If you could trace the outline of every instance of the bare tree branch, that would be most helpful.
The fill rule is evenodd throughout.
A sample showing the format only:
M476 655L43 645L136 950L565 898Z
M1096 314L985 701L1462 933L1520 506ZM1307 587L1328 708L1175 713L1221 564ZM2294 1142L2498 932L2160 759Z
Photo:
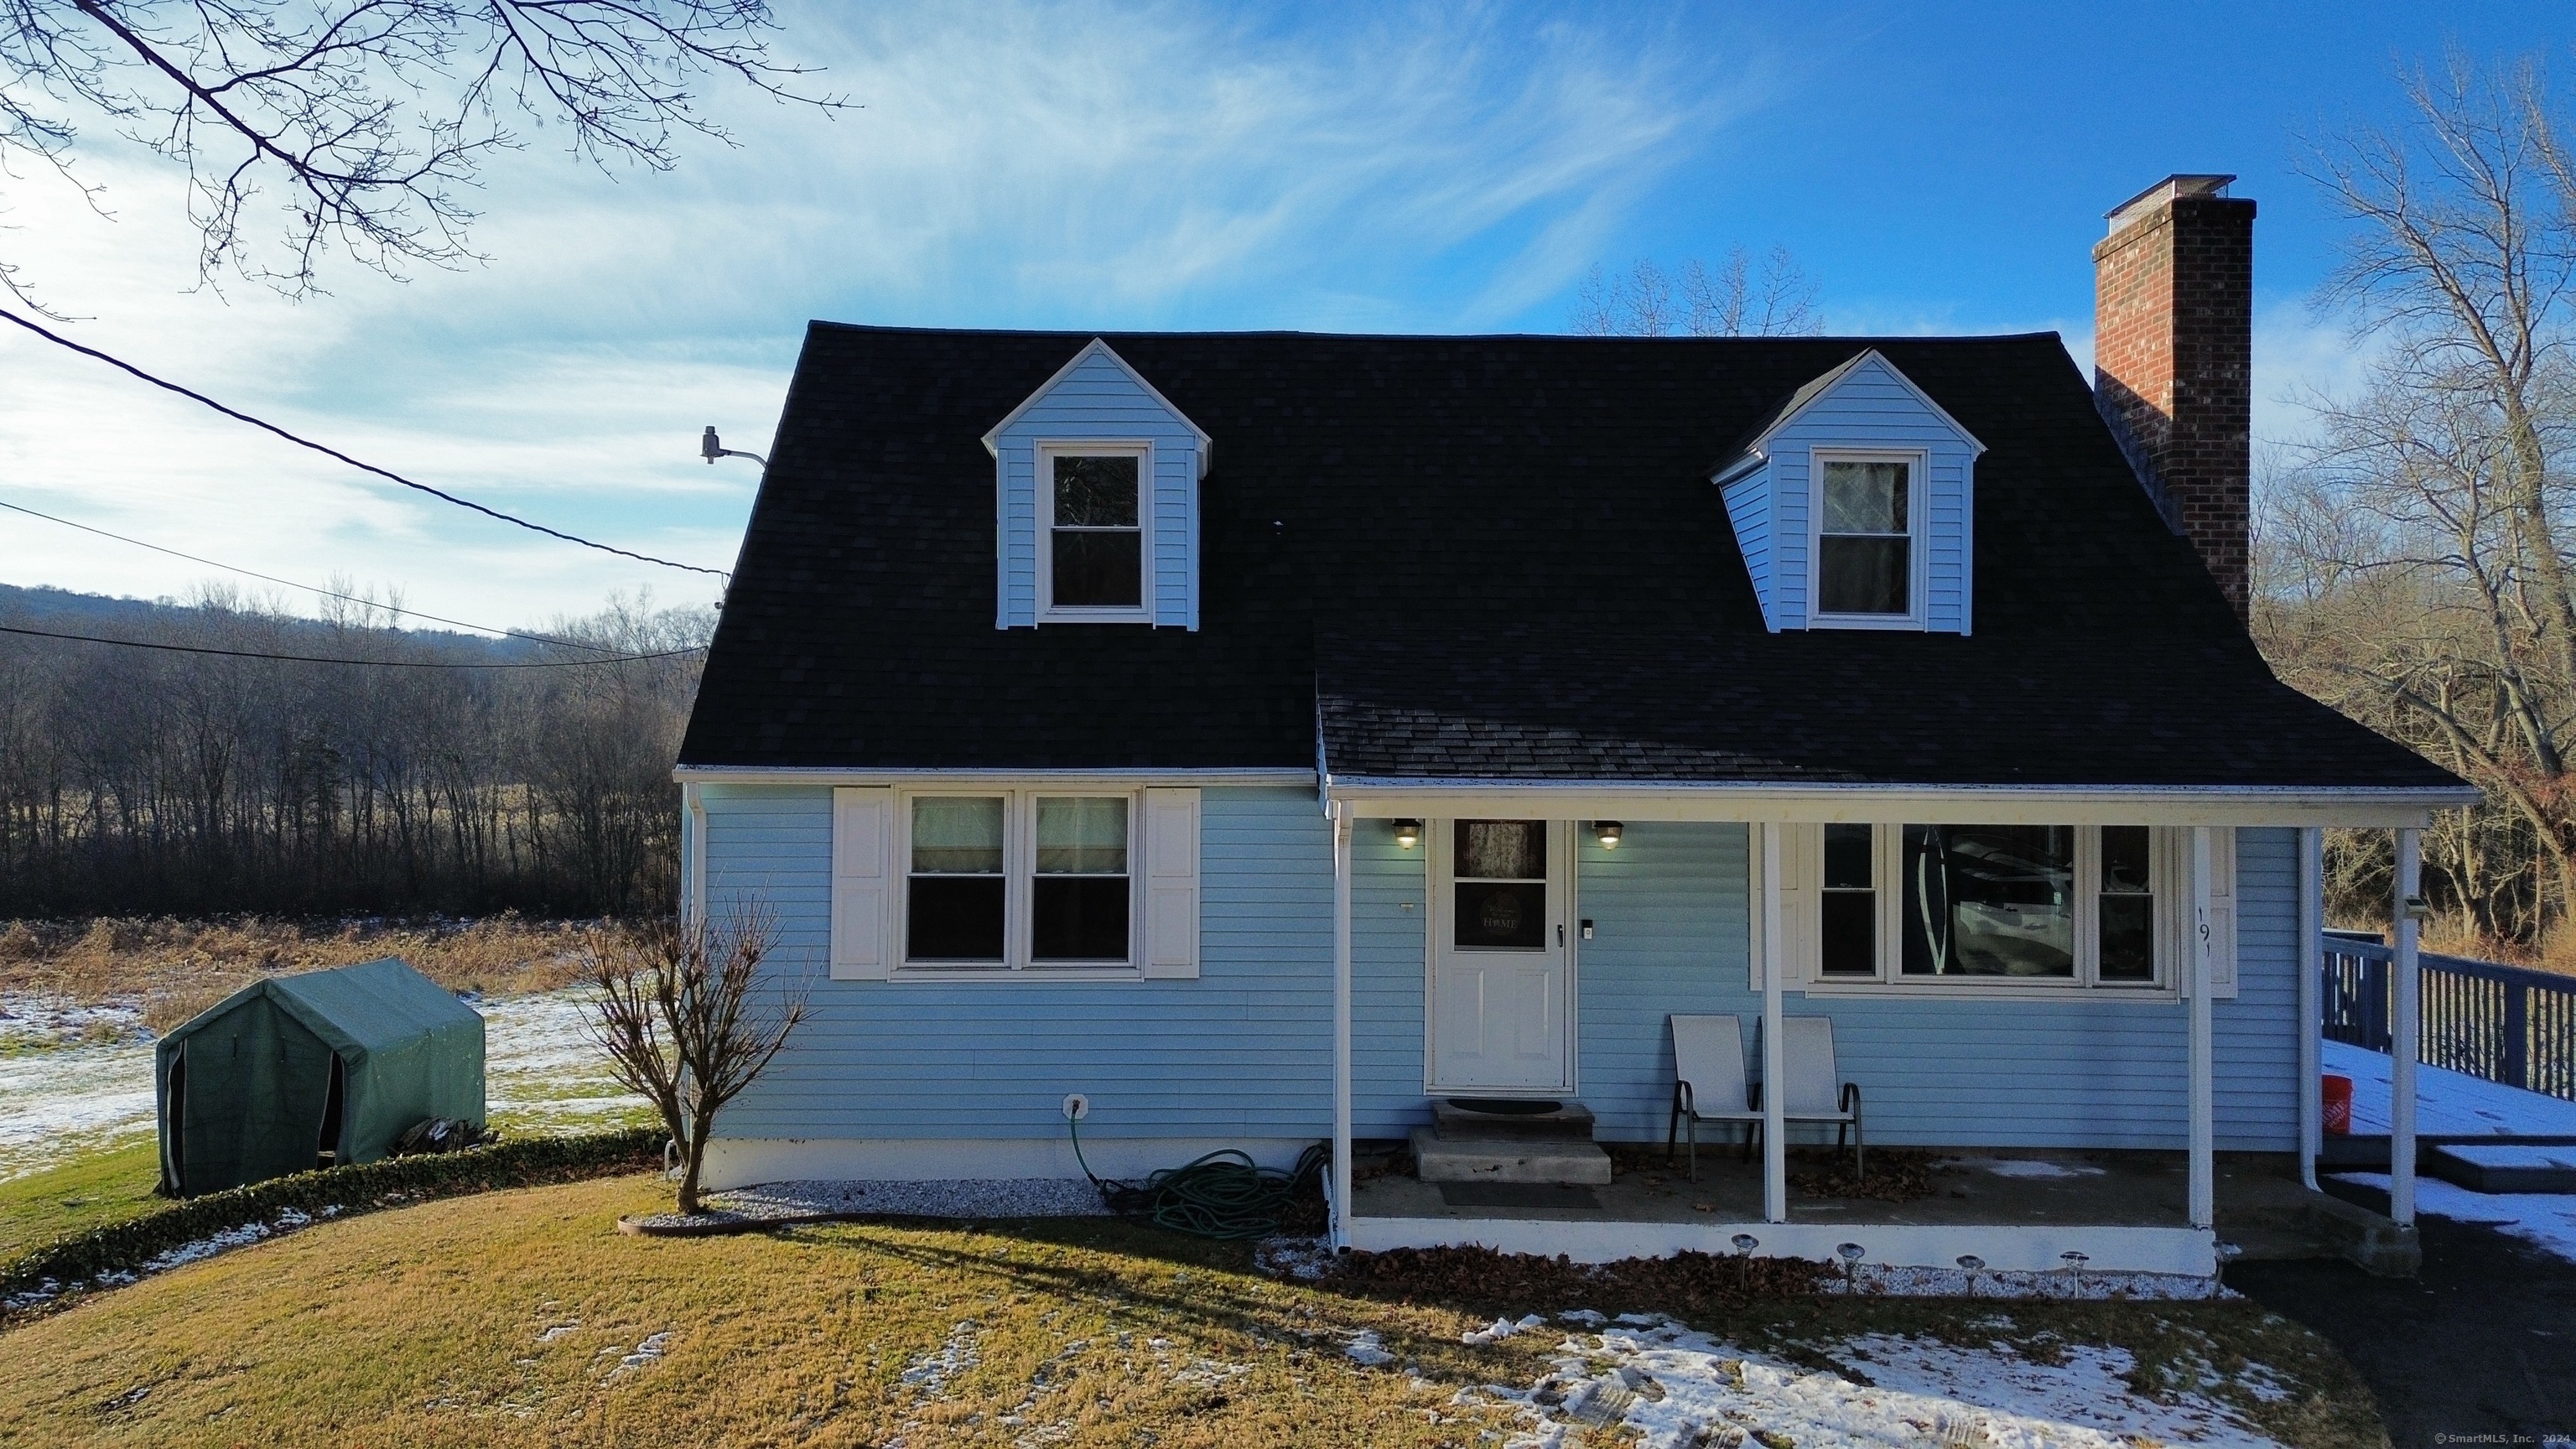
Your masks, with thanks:
M0 0L0 166L22 151L71 180L83 124L98 123L185 166L202 281L234 273L295 297L318 289L322 262L332 251L393 277L415 264L454 268L479 260L466 241L475 213L462 198L489 153L521 145L508 120L568 126L567 150L594 165L674 166L680 131L731 141L701 110L696 86L711 75L829 113L849 107L847 100L797 89L808 70L772 59L767 42L774 23L764 0ZM31 306L22 277L0 260L0 283Z

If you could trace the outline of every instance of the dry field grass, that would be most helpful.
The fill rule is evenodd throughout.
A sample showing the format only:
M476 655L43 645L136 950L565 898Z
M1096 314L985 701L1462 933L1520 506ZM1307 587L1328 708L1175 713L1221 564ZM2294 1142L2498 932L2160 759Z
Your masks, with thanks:
M1374 1446L1499 1444L1530 1428L1506 1405L1455 1401L1478 1384L1533 1384L1556 1356L1554 1332L1471 1347L1459 1336L1496 1312L1473 1285L1293 1284L1251 1273L1247 1251L1092 1218L988 1227L850 1223L712 1240L635 1239L613 1232L613 1218L666 1205L668 1185L646 1176L487 1194L326 1224L119 1289L0 1335L0 1444L340 1446L607 1445ZM1757 1300L1718 1310L1697 1325L1767 1352L1854 1330L1922 1334L1981 1347L2004 1335L2036 1363L2075 1344L2114 1343L2186 1385L2241 1357L2271 1366L2279 1396L2239 1407L2283 1443L2305 1449L2384 1444L2368 1394L2323 1340L2246 1304L2143 1304L1998 1304L1801 1298ZM1517 1308L1623 1310L1595 1284L1576 1302L1543 1301L1535 1286L1511 1294ZM1564 1447L1631 1443L1625 1429L1570 1426ZM1370 1333L1385 1359L1358 1363L1347 1348Z
M342 966L394 954L449 990L503 994L556 989L579 978L579 952L592 935L629 929L612 922L535 921L506 915L474 921L402 922L374 920L313 922L257 917L215 921L101 918L85 922L0 922L0 991L33 991L84 1003L141 999L148 1027L164 1031L243 986L266 976Z

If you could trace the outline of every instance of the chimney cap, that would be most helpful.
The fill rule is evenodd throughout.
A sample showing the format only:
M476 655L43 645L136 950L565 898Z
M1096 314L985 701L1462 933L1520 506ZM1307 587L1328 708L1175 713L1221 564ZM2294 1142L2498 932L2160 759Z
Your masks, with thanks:
M2113 233L2140 219L2156 206L2179 197L2192 196L2224 196L2228 185L2238 178L2232 174L2216 174L2174 173L2157 182L2105 214Z

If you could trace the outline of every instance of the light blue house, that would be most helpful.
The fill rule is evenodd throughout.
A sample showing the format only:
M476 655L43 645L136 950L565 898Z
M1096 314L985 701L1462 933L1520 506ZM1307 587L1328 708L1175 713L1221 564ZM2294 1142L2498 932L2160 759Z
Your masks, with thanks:
M2413 828L2471 796L2456 779L2275 682L2243 632L2245 328L2165 298L2121 301L2205 376L2120 378L2168 412L2114 431L2058 339L1620 339L810 330L681 758L692 910L759 902L777 923L776 970L807 985L811 1019L710 1144L713 1185L792 1178L1074 1176L1068 1098L1093 1169L1129 1177L1228 1145L1279 1163L1331 1141L1336 1235L1357 1248L1460 1240L1594 1258L1694 1247L1823 1256L1862 1233L1873 1263L2055 1268L2070 1250L2105 1268L2209 1273L2222 1160L2296 1167L2315 1128L2309 971L2321 826ZM1770 1094L1758 1168L1733 1164L1731 1123L1701 1127L1709 1212L1580 1205L1590 1188L1353 1178L1356 1158L1412 1139L1425 1177L1459 1110L1580 1103L1596 1143L1663 1144L1674 1127L1675 1019L1719 1015L1756 1080L1783 1081L1798 1019L1824 1018L1873 1145L2097 1156L2001 1176L2170 1170L2174 1195L2115 1213L1881 1211L1792 1194L1790 1151L1819 1139ZM2122 225L2250 233L2251 206L2168 184Z

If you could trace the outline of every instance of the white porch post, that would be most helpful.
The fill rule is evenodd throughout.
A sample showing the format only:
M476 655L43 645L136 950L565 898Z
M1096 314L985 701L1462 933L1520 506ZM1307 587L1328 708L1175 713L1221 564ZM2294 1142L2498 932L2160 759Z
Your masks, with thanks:
M2306 1188L2317 1191L2316 1161L2321 1151L2320 995L2322 915L2322 830L2308 826L2299 830L2297 920L2298 1003L2299 1139L2301 1181Z
M2394 997L2391 1087L2391 1219L2402 1225L2415 1221L2416 1173L2417 1059L2419 1048L2419 1001L2418 924L2408 911L2409 900L2420 893L2420 831L2410 828L2396 830L2396 865L2392 919Z
M2191 834L2191 886L2196 934L2188 954L2188 1180L2188 1217L2191 1228L2214 1228L2214 1131L2213 1108L2212 935L2210 919L2212 852L2210 828L2194 827Z
M1763 990L1762 1073L1764 1220L1781 1224L1788 1221L1785 1146L1785 1067L1782 924L1780 885L1782 864L1780 825L1766 821L1757 827L1759 836L1761 893L1759 910Z
M1353 1109L1352 1090L1352 1027L1353 1005L1352 931L1352 820L1347 803L1335 802L1331 807L1334 884L1334 1043L1332 1174L1332 1245L1337 1248L1348 1246L1351 1210Z

